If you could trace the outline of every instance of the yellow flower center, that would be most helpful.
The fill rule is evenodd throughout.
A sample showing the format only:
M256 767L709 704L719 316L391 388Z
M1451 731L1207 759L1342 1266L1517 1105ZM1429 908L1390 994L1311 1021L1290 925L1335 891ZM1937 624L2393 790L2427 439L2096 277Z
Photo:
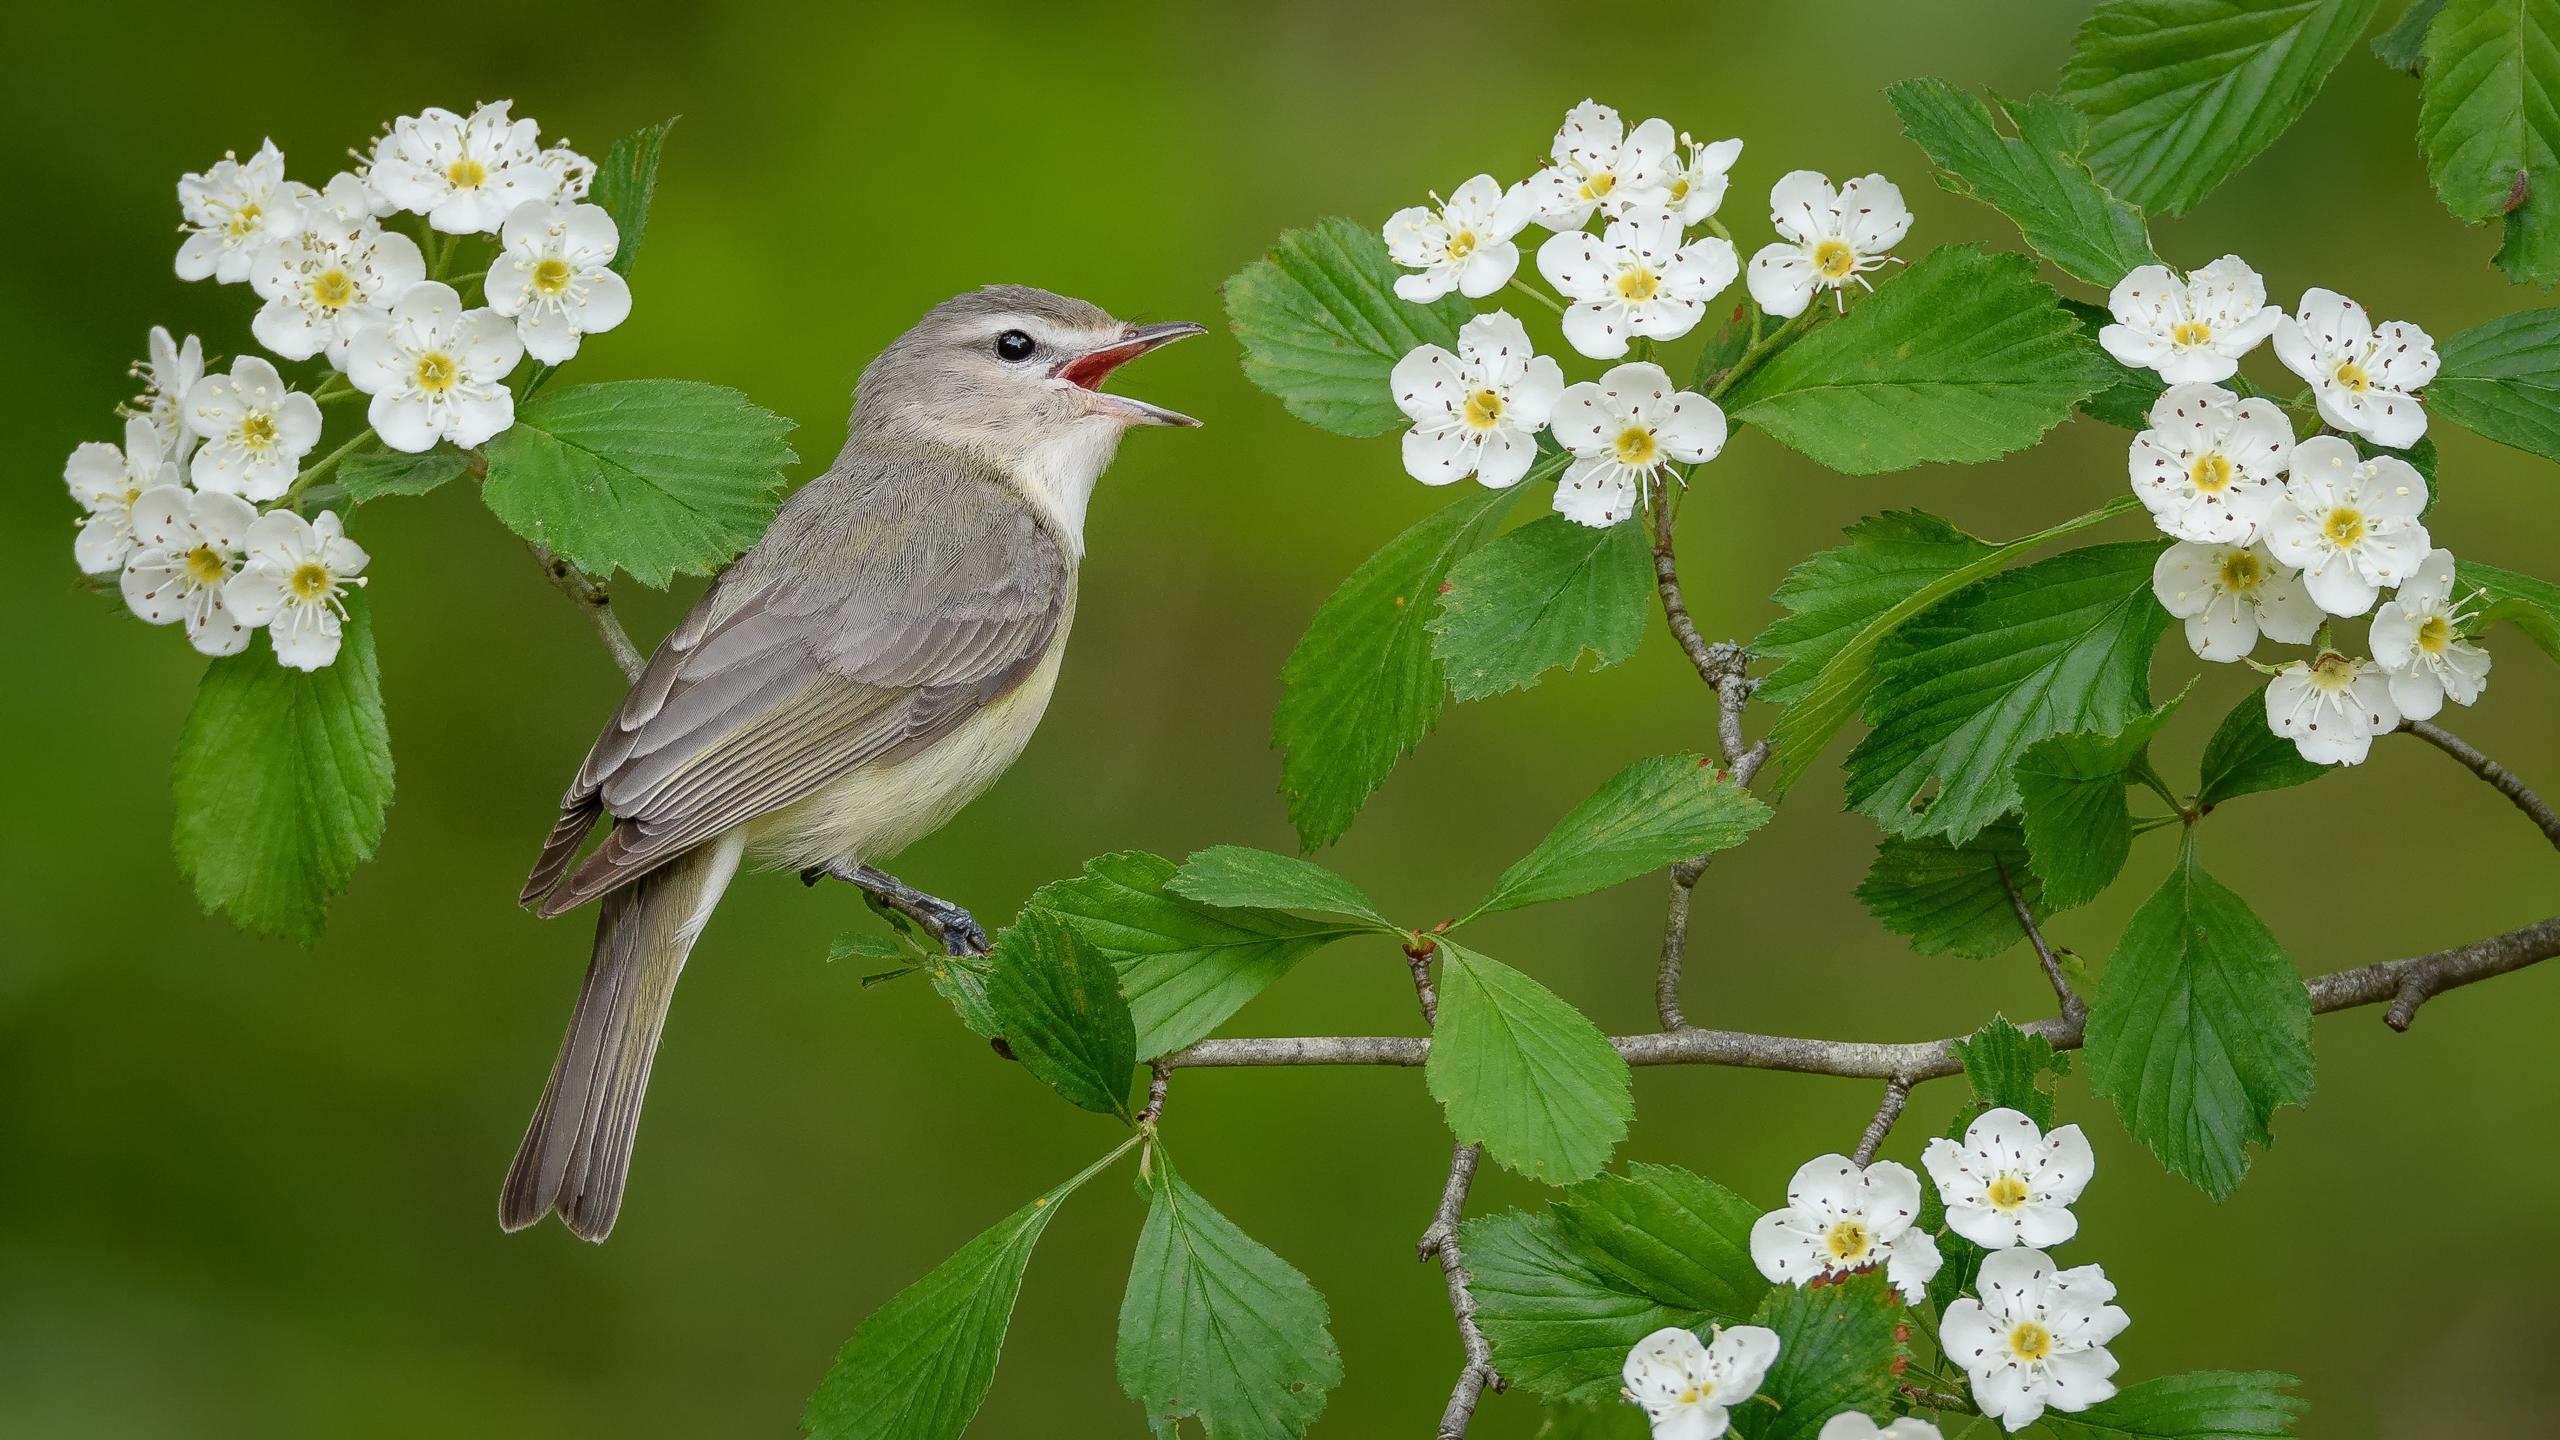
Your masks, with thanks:
M263 214L262 207L254 203L242 205L234 211L226 227L229 237L235 241L246 237L256 231L260 224Z
M2044 1360L2054 1352L2054 1342L2051 1333L2046 1327L2034 1321L2021 1321L2013 1329L2009 1337L2009 1345L2017 1359L2031 1362Z
M1816 245L1812 258L1818 274L1826 280L1837 282L1852 273L1856 265L1856 254L1847 243L1836 238L1822 240Z
M1460 230L1451 235L1446 246L1446 258L1451 261L1463 261L1470 257L1479 244L1477 235L1471 230Z
M274 419L267 411L251 411L244 416L237 433L238 443L244 448L252 450L265 450L276 442L278 434Z
M1713 1384L1709 1382L1693 1382L1677 1397L1682 1405L1696 1405L1702 1403L1713 1391Z
M1488 388L1478 390L1468 397L1463 408L1463 417L1467 425L1476 430L1493 429L1500 421L1506 409L1502 395Z
M185 558L185 572L190 581L197 586L218 584L228 577L228 564L223 556L209 545L199 545L188 552Z
M1605 198L1614 190L1615 178L1613 173L1604 171L1588 175L1579 189L1580 198L1589 201L1597 201Z
M2183 348L2199 346L2209 343L2212 337L2212 327L2202 322L2190 320L2176 324L2170 333L2173 344Z
M315 603L333 592L333 577L326 567L315 561L306 561L298 565L289 578L288 586L295 598L303 603Z
M1986 1200L1991 1207L2003 1211L2012 1211L2024 1205L2030 1196L2029 1188L2023 1179L2013 1174L2003 1173L1991 1182L1986 1192Z
M1659 459L1660 448L1651 429L1640 426L1629 426L1618 435L1613 443L1613 453L1619 463L1630 467L1649 466Z
M334 311L351 303L356 299L356 288L353 280L344 269L331 267L312 279L309 290L313 303L323 309Z
M1869 1252L1872 1242L1870 1232L1860 1219L1844 1219L1833 1224L1825 1234L1825 1246L1834 1261L1843 1264L1853 1264L1863 1259Z
M465 157L456 160L449 165L445 173L449 182L458 189L473 189L484 183L489 176L485 165L473 158Z
M2229 487L2234 477L2234 469L2228 458L2217 452L2209 452L2198 457L2191 467L2191 482L2200 493L2208 495L2221 493Z
M2311 665L2307 677L2318 690L2334 695L2347 691L2355 680L2356 664L2349 657L2335 652L2323 652Z
M1691 181L1685 176L1671 183L1668 196L1675 206L1686 199L1692 187Z
M416 381L420 390L430 395L440 395L452 389L458 379L458 368L453 358L441 352L429 352L419 358L416 367Z
M532 280L535 288L546 296L557 296L568 289L572 278L571 267L563 258L551 257L539 261L534 268Z
M1632 303L1646 302L1656 298L1662 286L1658 276L1648 268L1640 266L1623 272L1615 280L1615 287L1622 299Z
M2340 549L2353 548L2363 541L2367 533L2366 522L2360 511L2354 508L2342 506L2330 511L2322 522L2321 533L2328 542Z
M2451 644L2453 637L2452 627L2442 615L2430 615L2418 628L2416 642L2419 648L2429 655L2440 655Z
M2219 563L2219 576L2222 588L2227 592L2246 595L2254 592L2265 580L2265 567L2254 550L2232 549L2225 553Z
M2365 369L2355 361L2340 362L2334 373L2336 381L2350 391L2360 393L2369 388L2371 381Z

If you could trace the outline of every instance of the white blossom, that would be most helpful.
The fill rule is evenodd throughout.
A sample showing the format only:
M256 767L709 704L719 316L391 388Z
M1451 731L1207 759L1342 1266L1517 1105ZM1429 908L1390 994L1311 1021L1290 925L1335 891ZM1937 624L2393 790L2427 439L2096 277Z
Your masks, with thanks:
M1755 1396L1781 1347L1780 1336L1765 1327L1743 1325L1713 1330L1711 1343L1702 1343L1694 1332L1674 1327L1658 1330L1637 1343L1624 1362L1622 1377L1624 1398L1645 1410L1654 1440L1714 1440L1729 1429L1729 1411Z
M1803 1285L1820 1278L1881 1266L1887 1278L1912 1304L1919 1304L1943 1260L1932 1235L1913 1226L1923 1198L1918 1176L1906 1166L1885 1160L1862 1168L1843 1155L1827 1154L1805 1163L1790 1181L1787 1207L1761 1216L1749 1236L1754 1264L1773 1282Z
M1554 162L1523 183L1526 207L1539 223L1559 232L1578 230L1588 223L1595 211L1612 216L1631 206L1662 207L1677 141L1669 122L1657 118L1645 121L1629 134L1618 112L1588 99L1571 109L1550 150Z
M2311 385L2320 415L2331 425L2391 448L2408 448L2424 435L2428 421L2416 392L2434 379L2440 366L2433 341L2424 330L2403 321L2374 327L2362 305L2333 291L2314 287L2304 293L2296 316L2281 317L2274 332L2274 349L2284 365Z
M484 104L467 118L437 107L395 120L373 151L367 177L374 190L400 210L425 215L431 228L449 234L494 233L523 202L556 198L564 184L565 168L546 163L535 120L510 118L510 101Z
M2395 730L2403 719L2392 696L2388 674L2376 663L2329 651L2308 662L2296 661L2280 667L2268 684L2265 700L2269 724L2274 734L2293 740L2302 758L2316 764L2358 764L2367 757L2373 737Z
M1922 1161L1939 1192L1950 1230L1991 1251L2017 1246L2047 1247L2071 1239L2077 1223L2070 1210L2094 1174L2094 1153L2078 1125L2066 1125L2046 1134L2023 1112L2005 1107L1988 1110L1969 1123L1962 1143L1942 1137L1929 1140Z
M368 191L352 174L341 174L307 206L302 228L267 249L250 281L265 303L251 322L252 334L269 350L290 361L325 354L334 368L345 370L351 337L367 324L386 316L390 306L426 277L426 264L417 243L404 234L386 230L364 210Z
M2165 551L2154 565L2153 590L2165 610L2183 621L2188 644L2201 659L2222 664L2246 658L2261 635L2285 644L2310 644L2326 616L2302 586L2298 572L2278 564L2262 544L2202 544L2182 540Z
M2438 713L2447 698L2466 706L2477 702L2492 662L2488 652L2463 638L2471 614L2457 599L2455 563L2450 550L2433 550L2375 615L2369 634L2375 661L2389 676L2390 695L2405 720L2426 720Z
M127 417L123 446L93 441L78 445L68 460L63 474L69 491L86 513L75 543L75 559L82 571L94 575L118 572L135 549L132 510L143 494L157 487L178 485L182 480L169 443L146 414Z
M1738 263L1733 246L1719 237L1705 237L1683 244L1678 218L1659 208L1639 208L1612 220L1598 238L1581 230L1552 235L1537 252L1538 268L1570 302L1561 322L1566 339L1582 354L1603 359L1623 357L1635 335L1666 341L1687 334L1706 313L1706 303L1733 283Z
M1428 303L1455 291L1473 299L1490 295L1510 282L1517 269L1520 254L1514 238L1527 222L1526 189L1507 191L1490 175L1479 174L1458 187L1438 207L1414 206L1395 212L1381 230L1394 263L1419 273L1400 276L1394 283L1395 294L1409 301Z
M146 383L143 392L131 402L130 411L146 416L170 447L170 459L184 465L198 438L184 425L180 412L186 395L204 375L203 347L198 337L190 335L180 344L165 327L154 326L148 335L148 358L134 365L132 374Z
M1984 1260L1977 1280L1981 1298L1964 1297L1948 1305L1939 1337L1946 1357L1967 1370L1979 1408L2014 1433L2050 1410L2081 1412L2113 1396L2116 1362L2105 1347L2129 1325L2127 1313L2113 1304L2115 1289L2096 1264L2061 1270L2039 1249L1998 1250Z
M1702 395L1678 390L1662 367L1645 361L1611 368L1598 382L1580 382L1564 389L1551 423L1556 439L1577 457L1560 481L1553 508L1578 523L1599 528L1616 523L1637 511L1659 473L1672 462L1698 463L1715 457L1727 439L1727 422L1719 407Z
M2118 361L2130 367L2153 369L2168 383L2219 382L2236 374L2240 359L2273 333L2283 312L2267 302L2262 278L2237 256L2225 255L2182 279L2165 266L2154 264L2134 268L2113 288L2108 301L2114 323L2101 328L2100 343Z
M609 267L618 247L618 231L609 213L595 205L535 201L520 207L504 224L500 251L489 268L484 288L492 311L515 320L525 351L544 363L558 365L575 355L582 336L612 329L628 317L632 299L624 279Z
M1391 390L1399 407L1415 424L1403 439L1403 459L1409 474L1429 485L1447 484L1471 473L1486 487L1503 488L1519 482L1535 458L1537 433L1548 425L1565 385L1555 360L1535 355L1523 326L1507 312L1497 311L1470 320L1458 333L1458 354L1427 344L1404 356L1391 374Z
M318 405L310 395L291 390L271 363L253 355L237 359L228 375L207 376L190 390L182 411L186 426L203 441L193 456L190 475L197 488L263 502L281 498L296 475L301 458L315 448L323 425Z
M2211 543L2246 543L2258 535L2282 496L2281 480L2295 448L2294 431L2279 407L2264 399L2242 399L2215 384L2191 383L2170 386L2154 402L2148 414L2149 428L2137 435L2127 454L2132 487L2164 533L2183 540Z
M537 157L537 164L552 176L557 199L566 202L583 201L589 196L596 168L595 162L571 148L564 142L556 142Z
M235 496L216 492L192 493L178 485L162 485L145 492L133 505L132 524L137 547L124 566L120 588L132 612L150 624L181 622L193 648L209 656L235 655L248 644L250 626L230 613L224 601L224 587L238 571L245 553L246 535L257 515L253 506Z
M2285 491L2266 528L2271 552L2284 564L2301 569L2309 596L2333 616L2361 616L2373 606L2380 587L2399 584L2428 554L2432 542L2419 517L2427 502L2427 483L2409 463L2388 455L2365 461L2345 439L2324 435L2302 442L2291 458Z
M269 139L245 162L230 152L204 172L183 175L177 189L186 235L176 258L176 274L187 281L212 277L225 284L247 280L263 247L294 228L300 215L296 192L284 176L284 157Z
M267 626L278 662L308 672L331 664L339 652L346 609L343 596L346 589L366 583L361 574L369 559L365 551L345 536L337 514L327 510L310 522L292 510L273 509L258 518L245 533L245 567L226 584L223 599L232 613L249 626Z
M1665 170L1664 204L1684 226L1694 226L1716 214L1726 193L1730 171L1744 148L1739 138L1708 143L1700 142L1683 132L1679 146Z
M1942 1432L1933 1423L1914 1417L1899 1417L1880 1427L1871 1417L1852 1411L1846 1411L1831 1417L1817 1434L1816 1440L1943 1440Z
M1843 306L1846 298L1837 294L1853 281L1870 289L1863 275L1892 259L1888 252L1906 236L1914 219L1897 186L1879 174L1853 178L1835 189L1825 176L1806 169L1784 175L1771 191L1772 224L1783 238L1757 251L1749 267L1748 288L1753 299L1769 314L1789 318L1801 313L1819 290L1830 289Z
M504 380L523 355L516 326L490 309L465 310L454 289L430 280L410 288L383 318L372 321L356 334L350 348L348 376L356 388L372 396L368 420L390 448L419 453L448 438L463 448L478 446L513 423L513 395Z

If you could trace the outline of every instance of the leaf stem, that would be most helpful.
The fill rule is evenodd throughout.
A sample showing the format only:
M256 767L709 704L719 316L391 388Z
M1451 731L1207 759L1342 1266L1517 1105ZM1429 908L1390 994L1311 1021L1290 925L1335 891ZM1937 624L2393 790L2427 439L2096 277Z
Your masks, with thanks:
M1805 310L1787 320L1764 338L1757 335L1760 313L1757 307L1753 307L1755 340L1709 393L1710 400L1719 398L1759 367L1769 356L1786 343L1800 330L1808 327L1813 323L1809 318L1817 313L1817 307L1808 305Z
M1536 301L1560 317L1566 312L1566 307L1561 301L1530 285L1515 276L1509 283L1508 288Z
M376 438L375 429L367 427L319 461L302 470L288 488L281 501L289 509L314 480L333 469L344 459L360 447Z

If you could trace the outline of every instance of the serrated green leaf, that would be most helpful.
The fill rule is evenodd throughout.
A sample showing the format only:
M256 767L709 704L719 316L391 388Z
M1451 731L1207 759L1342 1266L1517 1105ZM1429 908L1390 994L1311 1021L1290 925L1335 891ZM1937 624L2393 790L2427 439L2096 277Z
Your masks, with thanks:
M2457 578L2465 595L2476 589L2482 593L2486 603L2480 614L2485 623L2509 622L2554 661L2560 663L2560 586L2500 567L2461 560L2457 564Z
M349 593L339 655L333 664L310 673L283 667L265 644L213 662L206 668L180 737L172 773L174 855L203 905L245 928L314 945L322 932L329 898L344 889L356 866L372 857L383 834L394 778L369 609L360 590Z
M2338 767L2304 761L2293 741L2275 734L2268 723L2263 688L2249 692L2223 719L2206 745L2201 763L2197 805L2206 811L2237 796L2286 788L2314 781Z
M1860 476L1932 462L1981 462L2024 448L2069 417L2075 405L2113 380L2112 362L2091 343L2024 255L1986 255L1977 245L1942 246L1864 299L1847 315L1777 352L1723 399L1728 413L1831 469Z
M1145 1408L1151 1430L1171 1436L1180 1420L1193 1421L1209 1440L1285 1440L1305 1434L1343 1374L1324 1299L1299 1271L1238 1228L1180 1179L1159 1149L1149 1187L1150 1209L1136 1248L1119 1319L1117 1369L1123 1391Z
M2423 49L2427 32L2437 15L2444 8L2445 0L2411 0L2398 18L2386 31L2371 42L2371 50L2376 58L2389 67L2415 75L2423 69Z
M388 451L354 455L340 462L333 475L354 503L361 504L386 497L423 495L469 472L469 458L449 446L442 445L416 454Z
M2081 403L2082 412L2106 424L2137 431L2149 428L2148 412L2166 386L2154 370L2126 366L2107 357L2114 369L2109 383ZM2107 306L2066 298L2062 305L2077 318L2091 341L2113 320Z
M2503 217L2504 240L2496 261L2512 281L2549 284L2560 277L2560 163L2560 29L2560 0L2449 0L2426 33L2418 138L2437 195L2457 219L2477 223Z
M2379 0L2106 0L2080 29L2060 85L2060 96L2091 119L2090 167L2111 192L2153 214L2182 214L2269 146L2300 116L2371 19Z
M1917 953L1985 959L2009 950L2027 938L2002 879L2002 870L2040 924L2051 914L2042 883L2030 863L2023 835L2014 819L1994 821L1960 846L1936 837L1914 839L1888 836L1881 842L1867 878L1854 893L1882 925L1909 940Z
M1876 662L1879 684L1867 707L1872 730L1845 761L1848 802L1894 832L1914 836L1937 834L1960 843L2020 803L2016 767L2027 748L2048 736L2077 732L2111 735L2151 709L2147 678L2152 647L2170 619L2151 593L2151 573L2162 544L2148 541L2075 550L1980 583L1943 601L1893 636Z
M2017 136L2002 136L1992 110L1974 96L1942 80L1924 77L1888 86L1886 92L1908 135L1937 165L1942 188L1987 203L2017 224L2028 244L2067 273L2102 288L2111 287L2132 269L2156 261L2140 211L2107 193L2080 158L2089 141L2088 121L2068 104L2041 97L2001 106Z
M1748 352L1753 342L1753 318L1757 311L1748 301L1735 305L1724 324L1710 337L1699 356L1687 389L1700 394L1710 394L1718 380Z
M1954 1042L1951 1048L1963 1066L1975 1099L1969 1114L1960 1115L1951 1132L1958 1135L1974 1115L1995 1108L2013 1108L2031 1117L2041 1129L2051 1129L2055 1120L2054 1096L2045 1078L2068 1073L2068 1055L2057 1051L2046 1037L2019 1029L2003 1016L1997 1016L1967 1039Z
M1768 808L1704 757L1693 753L1640 759L1622 770L1559 821L1537 847L1499 876L1491 893L1467 918L1596 892L1688 858L1736 847L1771 816Z
M1909 1315L1881 1273L1865 1271L1833 1284L1810 1287L1780 1287L1770 1292L1751 1322L1777 1332L1781 1349L1758 1393L1774 1404L1745 1403L1732 1411L1732 1433L1741 1440L1815 1440L1826 1421L1847 1410L1872 1415L1893 1413L1896 1393L1895 1363L1901 1352L1896 1332Z
M2458 333L2441 344L2439 376L2426 388L2426 405L2433 415L2459 423L2490 439L2550 459L2560 459L2560 307L2514 313Z
M1395 363L1423 344L1454 345L1458 329L1475 312L1467 301L1453 293L1427 305L1408 302L1394 295L1391 285L1404 272L1392 262L1379 233L1338 216L1281 235L1268 255L1225 282L1226 307L1232 328L1243 345L1245 375L1300 419L1336 434L1360 437L1382 434L1409 424L1390 392L1389 376Z
M1364 920L1394 930L1363 892L1333 871L1308 860L1240 846L1222 845L1192 853L1165 887L1174 893L1220 908L1260 908L1316 911Z
M2169 1169L2190 1179L2217 1201L2236 1189L2248 1166L2247 1144L2271 1144L2269 1122L2276 1108L2308 1099L2312 1086L2311 1007L2301 977L2277 941L2242 899L2202 871L2191 830L2171 876L2126 926L2091 1005L2087 1031L2088 1074L2093 1092L2114 1102L2128 1130L2153 1150Z
M1460 1142L1481 1145L1498 1163L1545 1184L1565 1184L1588 1177L1603 1166L1632 1121L1631 1074L1604 1034L1587 1017L1526 974L1439 936L1438 1014L1426 1067L1427 1088L1443 1106L1450 1129Z
M2016 763L2021 825L2035 873L2042 879L2045 901L2056 913L2090 903L2112 883L2129 857L2133 832L2126 787L2137 782L2135 769L2148 765L2147 745L2183 702L2184 692L2111 735L2079 733L2050 737L2026 748Z
M2146 1380L2125 1386L2112 1398L2077 1414L2047 1413L2044 1424L2063 1440L2104 1440L2108 1437L2128 1437L2132 1440L2277 1440L2294 1434L2294 1424L2309 1408L2307 1402L2287 1392L2300 1383L2291 1376L2272 1372L2201 1371Z
M1178 871L1171 861L1143 852L1126 850L1088 860L1080 876L1043 886L1025 904L1055 916L1115 963L1137 1032L1137 1053L1141 1059L1167 1055L1206 1035L1310 953L1361 929L1269 910L1225 908L1196 901L1165 888Z
M1027 909L997 940L986 986L986 1002L1012 1054L1028 1072L1079 1108L1129 1118L1128 1091L1138 1057L1136 1030L1112 962L1059 917L1045 910Z
M1750 1232L1762 1209L1719 1184L1677 1166L1632 1163L1623 1174L1604 1173L1573 1187L1551 1207L1564 1235L1606 1269L1647 1293L1707 1320L1733 1323L1752 1313L1770 1287L1750 1255Z
M777 510L784 468L797 460L787 440L793 423L755 405L736 390L694 382L637 379L549 391L519 407L515 424L490 442L483 498L498 518L525 539L546 546L598 578L620 568L642 584L662 588L678 573L707 575L755 543Z
M1003 1026L988 1000L987 988L993 973L992 961L986 956L934 956L925 965L933 990L951 1004L964 1026L984 1039L1001 1038Z
M1789 613L1770 624L1748 647L1755 656L1781 663L1761 681L1752 698L1771 705L1790 706L1813 688L1824 667L1879 616L1929 584L1990 556L1995 548L1935 516L1919 511L1896 511L1868 517L1847 528L1847 545L1815 553L1790 570L1771 598Z
M608 150L593 179L588 199L606 210L615 223L619 243L609 266L618 274L629 275L644 234L654 195L654 186L666 136L680 117L672 117L622 136Z
M1572 670L1586 652L1598 670L1633 656L1646 634L1652 583L1645 527L1637 522L1594 528L1551 514L1497 537L1451 567L1438 614L1427 624L1437 637L1433 649L1456 699L1470 701L1536 684L1548 669Z
M1326 601L1283 667L1284 695L1274 717L1274 743L1284 751L1282 784L1291 820L1306 848L1317 848L1341 837L1371 793L1434 726L1448 685L1425 628L1453 564L1491 538L1521 488L1483 490L1449 503L1404 531L1356 569Z

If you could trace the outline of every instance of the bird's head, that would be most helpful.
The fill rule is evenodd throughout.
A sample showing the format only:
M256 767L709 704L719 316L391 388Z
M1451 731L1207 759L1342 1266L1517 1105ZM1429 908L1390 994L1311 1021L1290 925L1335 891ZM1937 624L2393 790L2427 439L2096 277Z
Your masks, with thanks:
M1000 285L969 292L939 304L872 362L861 378L853 423L856 431L893 432L988 453L1004 461L1057 444L1069 434L1092 444L1140 425L1197 426L1187 415L1102 388L1119 366L1164 344L1204 332L1191 322L1128 324L1087 302L1026 286Z

